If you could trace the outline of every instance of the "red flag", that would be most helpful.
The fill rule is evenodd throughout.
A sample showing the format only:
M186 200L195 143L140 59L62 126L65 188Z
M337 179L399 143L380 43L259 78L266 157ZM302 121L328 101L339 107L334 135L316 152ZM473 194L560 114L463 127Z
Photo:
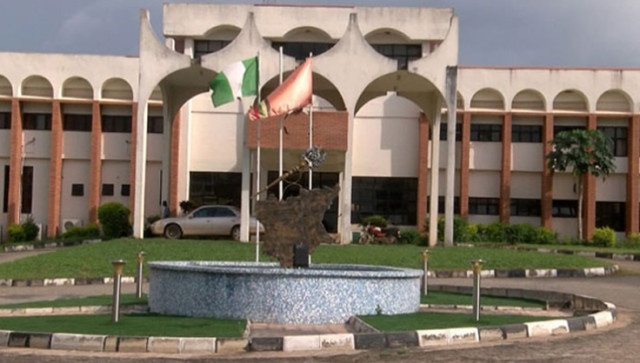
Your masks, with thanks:
M270 94L256 106L250 107L248 115L251 120L257 120L262 118L284 114L297 110L311 103L312 93L312 62L311 58L307 58L307 60L299 67L279 86Z

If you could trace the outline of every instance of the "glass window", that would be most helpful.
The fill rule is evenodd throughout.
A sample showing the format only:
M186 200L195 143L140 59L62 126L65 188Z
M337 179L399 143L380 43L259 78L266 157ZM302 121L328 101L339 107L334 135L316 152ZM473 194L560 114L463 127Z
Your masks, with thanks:
M421 44L372 44L371 46L382 55L396 60L398 65L398 70L404 70L408 69L408 62L421 58L422 48Z
M596 202L596 219L595 223L597 228L604 227L608 227L618 232L624 232L626 229L626 202Z
M130 196L130 184L122 184L121 187L121 196Z
M164 120L163 116L149 116L148 119L147 132L149 133L162 134L163 132L164 124Z
M559 218L577 218L577 200L552 200L552 216Z
M241 173L209 172L190 172L190 181L189 200L193 202L197 205L214 204L240 206L241 188Z
M532 216L539 217L541 214L541 203L540 199L510 199L510 216Z
M224 40L194 40L194 58L197 58L207 54L215 52L223 48L230 43L230 41Z
M447 134L448 132L446 123L442 123L440 129L440 141L446 141L447 139ZM460 123L456 123L455 136L456 141L461 141L461 128L462 128Z
M573 126L557 125L559 126L554 126L553 130L554 132L554 137L560 132L566 131L570 131L578 129L578 130L582 130L587 129L583 126Z
M84 185L82 184L72 184L71 189L71 195L74 196L84 196Z
M398 225L416 225L417 178L381 177L353 177L352 198L352 223L359 223L362 218L374 215L381 215L387 219L390 223Z
M0 112L0 129L10 129L11 127L11 113L9 112Z
M470 141L491 142L501 142L502 125L496 124L471 124L470 129Z
M481 198L469 197L469 204L468 213L478 215L499 215L499 198Z
M32 166L24 166L22 170L23 170L21 191L21 213L32 213L33 185L33 179L34 171ZM8 210L8 192L10 180L10 165L5 165L4 183L3 202L3 211L5 214Z
M102 184L102 195L105 196L113 196L114 194L114 184Z
M51 114L35 113L24 113L22 121L24 131L25 130L51 130Z
M627 136L627 127L598 127L598 130L602 131L612 142L612 152L614 156L619 157L624 157L628 156L627 144L628 140Z
M63 114L63 131L77 131L88 132L92 131L92 115L86 114Z
M129 114L129 116L119 115L121 116L113 115L102 115L101 120L102 132L109 133L131 133L132 125L132 118Z
M329 50L334 44L332 43L306 42L272 42L272 48L279 51L279 49L282 45L283 49L283 53L294 58L299 61L304 60L311 54L315 56L319 55Z
M534 125L512 125L512 142L517 142L538 143L542 142L542 126Z

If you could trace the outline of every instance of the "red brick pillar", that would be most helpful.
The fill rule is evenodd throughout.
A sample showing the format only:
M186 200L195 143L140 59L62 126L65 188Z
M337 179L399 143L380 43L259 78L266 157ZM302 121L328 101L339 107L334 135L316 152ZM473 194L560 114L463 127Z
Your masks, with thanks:
M626 209L626 230L627 234L639 232L639 193L638 189L639 185L638 181L639 167L638 161L640 157L640 115L635 115L629 119L628 136L629 151L628 156L627 188Z
M100 104L96 101L94 101L92 107L92 123L91 146L91 154L88 203L89 203L89 223L98 223L98 209L100 202L101 172L101 166L102 162L101 158L102 144L101 117L100 110Z
M582 238L587 239L591 239L595 228L596 202L596 180L594 176L590 174L584 175L583 211L584 214L583 219L583 234ZM590 114L588 117L587 126L587 130L595 130L597 123L595 114Z
M548 166L546 156L551 152L552 148L551 142L554 136L553 131L553 127L554 119L553 114L550 113L545 116L542 135L543 149L543 161L541 187L541 225L552 230L552 205L553 195L552 191L553 183L553 176L552 171Z
M50 141L50 160L49 183L48 218L47 237L52 238L59 233L60 217L61 179L62 175L62 156L63 136L62 115L60 102L56 100L52 104L52 119Z
M428 168L429 146L429 121L425 115L421 112L419 119L419 135L418 184L417 207L417 226L418 230L425 232L424 226L427 213L428 183Z
M470 151L470 128L471 114L468 112L464 112L461 127L461 144L460 167L460 192L459 196L460 202L460 216L464 219L468 219L469 185L468 187L469 177Z
M20 197L22 157L22 123L20 103L18 99L13 98L11 102L11 118L10 145L10 162L8 200L7 221L8 225L19 224L20 204Z
M130 150L129 148L130 156L130 174L129 183L130 187L129 204L129 208L131 212L130 217L130 221L133 222L133 213L135 206L135 188L136 166L136 154L137 132L137 113L138 105L135 101L132 105L131 130Z
M179 206L178 193L179 166L180 154L180 138L181 112L179 110L173 120L171 128L171 144L169 185L168 208L169 206L171 216L177 216ZM168 130L163 131L168 133Z
M500 195L499 214L501 223L509 223L510 211L510 192L511 170L511 145L512 115L509 113L504 115L502 131L502 158L500 180Z

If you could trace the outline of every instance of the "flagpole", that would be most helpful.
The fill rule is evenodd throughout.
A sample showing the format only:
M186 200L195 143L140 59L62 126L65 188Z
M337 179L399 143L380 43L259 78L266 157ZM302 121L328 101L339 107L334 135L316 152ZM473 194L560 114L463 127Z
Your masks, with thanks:
M256 202L260 200L259 189L260 191L261 155L261 120L258 118L256 127L257 131L257 141L256 164ZM259 258L260 250L259 246L260 240L260 236L259 221L257 221L256 230L255 262L259 262ZM257 55L258 76L257 81L257 100L256 105L260 105L260 53L258 50Z
M279 177L283 176L283 117L281 114L279 117ZM279 84L282 84L283 80L283 48L281 45L279 48ZM283 196L283 182L284 181L280 180L279 185L279 200L282 200Z
M313 148L313 110L314 106L313 101L313 91L311 94L311 101L309 115L309 148ZM312 168L309 168L308 173L309 173L308 178L308 189L312 191L313 179L313 172ZM312 58L313 55L310 51L309 57Z

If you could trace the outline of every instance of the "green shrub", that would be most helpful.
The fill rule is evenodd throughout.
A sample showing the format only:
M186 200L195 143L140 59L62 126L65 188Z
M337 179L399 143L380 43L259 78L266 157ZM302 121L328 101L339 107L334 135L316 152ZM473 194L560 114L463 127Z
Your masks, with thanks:
M118 238L130 235L131 231L131 227L129 223L129 216L130 212L128 208L120 203L116 202L112 202L101 205L98 209L98 218L106 239Z
M379 215L373 215L366 217L362 218L360 224L365 226L369 224L375 226L381 227L383 228L387 226L388 225L388 221L383 217Z
M625 239L620 243L616 243L616 246L624 248L636 248L640 247L640 234L638 233L629 233L631 234L627 235Z
M607 227L602 227L600 228L596 228L593 233L592 242L595 246L611 247L615 247L616 239L615 232L611 228Z
M9 242L15 243L16 242L21 242L26 241L26 237L24 229L22 225L18 224L13 224L8 227L7 231L8 237Z
M555 232L545 227L541 226L535 228L535 239L536 240L531 243L548 244L553 244L557 242L557 236Z
M92 238L96 238L100 236L100 230L98 225L89 223L86 227L76 226L72 227L68 229L62 234L62 238L67 239L77 239Z
M526 243L535 243L536 237L536 229L532 226L528 224L511 224L513 225L508 225L504 228L506 236L506 241L511 244Z
M150 225L157 221L161 219L161 216L159 215L153 215L148 217L147 216L146 221L147 225Z
M34 222L31 216L29 216L26 221L22 223L22 227L24 232L24 241L32 241L36 239L39 231L40 229Z
M453 238L454 242L468 242L473 240L469 232L469 222L458 215L454 215L454 225ZM438 219L438 241L444 241L445 217L441 215ZM427 232L429 231L429 219L430 218L426 217L424 225ZM476 230L474 230L475 235Z
M400 233L400 237L397 242L399 244L403 244L422 245L426 244L426 240L420 233L417 229L413 228L409 228L407 229L403 229Z
M505 225L499 222L495 222L487 225L478 224L478 230L477 234L479 242L487 242L502 243L507 241L506 230Z

